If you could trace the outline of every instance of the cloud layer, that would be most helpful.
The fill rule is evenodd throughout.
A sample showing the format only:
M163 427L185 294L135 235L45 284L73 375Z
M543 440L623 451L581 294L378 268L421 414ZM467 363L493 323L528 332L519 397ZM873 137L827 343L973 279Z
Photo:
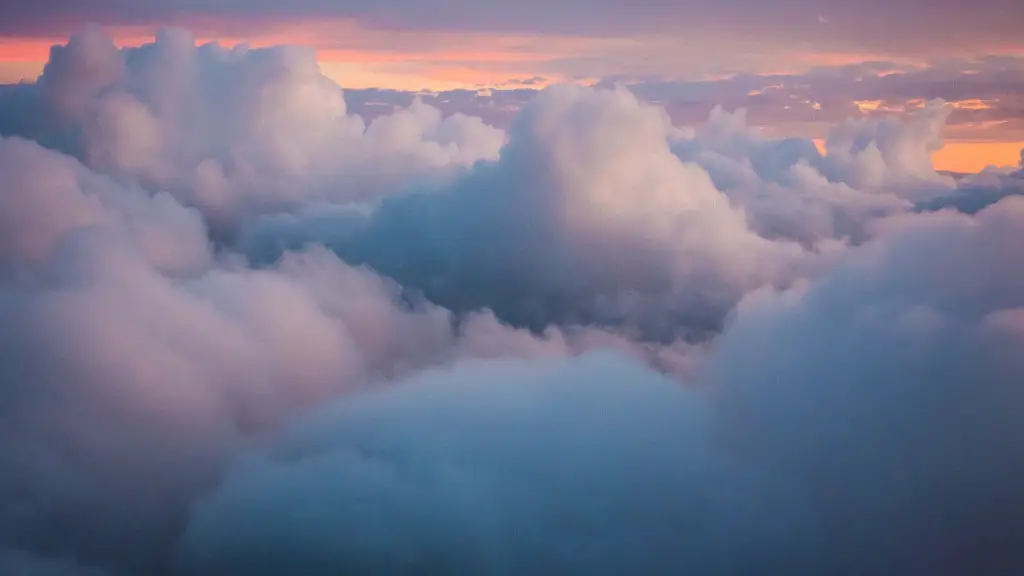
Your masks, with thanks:
M119 50L98 30L89 29L57 48L40 82L0 95L0 460L0 571L22 574L135 575L550 572L573 573L1012 573L1021 569L1024 451L1020 446L1024 279L1014 261L1024 244L1024 182L1018 169L994 169L959 180L936 173L928 160L952 108L936 100L909 117L857 118L835 126L824 155L807 139L773 139L747 123L744 112L716 109L694 130L675 126L668 113L626 89L552 87L534 97L504 130L418 102L368 121L348 111L341 89L321 75L310 52L288 48L249 50L196 45L188 33L169 30L142 48Z
M954 140L1024 142L1024 109L1021 95L1024 91L1024 59L1009 55L935 60L916 64L882 61L819 67L796 73L779 74L729 73L722 79L695 81L679 80L666 70L654 76L629 71L600 79L595 85L604 89L626 85L640 100L664 106L675 123L691 125L705 121L713 108L745 109L748 123L776 132L824 139L829 128L848 119L907 116L926 107L930 100L941 99L952 103L944 135ZM482 90L451 90L419 95L424 101L449 113L459 111L485 118L490 124L507 126L518 111L537 94L538 90L528 84ZM418 95L393 89L346 90L346 97L352 111L370 117L408 105Z
M1024 10L1013 0L980 0L969 8L952 0L937 2L907 1L897 4L873 0L855 4L833 0L789 0L768 5L750 0L728 0L712 5L692 0L636 0L629 4L616 0L589 2L577 0L506 2L388 0L384 1L348 0L333 3L322 0L299 0L286 6L265 0L241 3L229 0L143 0L129 4L116 0L90 0L83 2L44 0L36 3L6 5L0 13L0 33L15 34L64 32L67 26L98 22L110 25L151 25L173 21L198 25L219 24L220 30L266 28L297 22L354 20L368 27L389 30L433 30L628 37L649 34L694 34L706 36L707 31L741 33L763 43L785 36L790 44L850 52L933 53L957 49L977 52L1019 44L1017 30L1024 19ZM939 27L949 30L941 42L933 32ZM922 9L930 10L927 21L920 17Z

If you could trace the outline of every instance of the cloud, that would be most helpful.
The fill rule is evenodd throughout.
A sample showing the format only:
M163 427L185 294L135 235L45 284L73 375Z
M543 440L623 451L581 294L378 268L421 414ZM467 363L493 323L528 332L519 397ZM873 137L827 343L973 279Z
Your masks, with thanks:
M463 365L451 371L425 373L392 389L327 408L308 418L264 451L241 459L228 473L218 491L198 505L183 541L184 573L374 572L391 573L511 574L526 571L615 574L636 570L662 574L686 566L708 573L749 569L787 548L793 511L782 504L790 495L755 477L736 473L735 464L714 449L705 400L677 383L616 356L594 355L575 361L556 360L525 364L501 361Z
M1024 195L1024 172L1019 171L1013 172L990 169L979 174L966 176L960 182L956 190L949 193L917 204L916 209L923 211L932 211L951 208L964 213L974 214L991 205L995 204L1006 197Z
M737 433L737 447L804 483L807 498L826 522L820 528L831 544L832 563L858 573L895 570L999 573L1023 562L1015 536L1022 503L1014 487L1024 471L1022 453L1012 438L1019 426L1017 411L1023 365L1012 351L1021 345L1020 315L1024 277L1006 263L1014 246L1020 246L1024 201L1010 197L972 216L946 212L902 219L883 239L851 254L847 263L800 294L753 296L741 306L735 321L718 342L711 377L723 385L722 397L743 430Z
M702 341L719 330L723 318L745 292L765 284L783 286L819 267L837 247L837 241L864 241L871 220L907 210L913 200L940 196L956 188L953 179L934 172L928 155L938 144L949 107L937 101L908 120L889 118L854 121L835 128L825 157L806 139L772 140L745 125L742 112L731 114L717 109L692 137L672 126L664 110L640 103L628 89L604 90L565 86L545 91L523 109L497 162L483 163L442 189L388 198L367 215L349 210L318 210L264 218L246 227L241 244L256 258L272 258L278 248L325 242L345 258L366 264L455 311L491 308L502 320L540 330L548 324L595 323L627 328L654 339L679 337Z
M181 575L294 571L596 572L827 573L1018 572L1022 452L1011 440L1018 433L1024 279L1014 264L1024 229L1019 173L995 169L960 179L939 176L926 161L952 111L939 101L906 118L856 118L836 128L825 155L803 138L776 139L722 108L691 130L625 88L552 87L532 98L504 132L416 101L369 121L351 113L341 92L302 50L196 47L188 33L169 31L142 48L121 50L92 28L55 51L43 79L0 96L0 177L0 456L0 572Z
M828 156L839 178L857 188L899 187L905 194L915 194L917 189L924 187L927 193L933 188L953 185L951 178L937 174L931 162L931 153L942 147L942 129L952 109L941 101L932 101L905 123L893 117L855 121L848 120L833 130L826 141Z
M37 85L21 89L21 101L30 90L38 101L30 107L39 114L33 123L21 116L25 108L15 107L6 133L29 137L77 155L91 168L121 179L131 179L152 190L166 190L186 204L200 208L217 228L229 227L240 213L265 210L318 199L368 200L407 183L411 173L425 179L431 169L444 178L444 172L496 155L505 135L478 120L459 114L443 117L437 110L418 103L367 124L360 117L348 115L341 88L320 74L312 51L285 46L265 49L223 48L213 43L197 47L187 31L163 30L152 44L120 51L98 28L89 28L55 50Z
M220 466L232 452L272 431L283 420L329 396L345 393L422 368L466 357L574 355L592 347L615 347L667 370L687 370L687 346L651 347L597 329L549 330L540 337L516 331L481 313L454 323L450 313L428 303L407 301L398 287L371 272L346 265L322 249L287 255L271 269L251 270L236 255L216 253L199 211L183 207L167 193L150 194L95 173L71 158L21 139L0 140L0 166L7 182L0 232L4 247L0 303L4 405L0 413L0 452L8 472L0 482L0 540L12 548L148 573L166 564L189 501L215 479Z
M973 58L939 59L917 64L867 61L848 65L822 66L795 73L727 73L725 78L710 80L677 80L668 70L650 78L628 70L599 80L594 86L607 89L623 83L642 101L665 107L676 124L695 125L704 122L715 107L746 110L746 122L779 135L824 138L831 127L847 119L910 116L926 107L928 102L939 98L953 105L943 135L955 140L1024 141L1024 113L1020 95L1024 90L1024 59L1013 56L981 56ZM491 124L506 127L517 111L536 95L537 90L526 88L507 89L491 88L482 91L454 90L421 95L424 101L449 113L457 111L485 118ZM374 115L408 105L416 95L408 92L380 90L346 90L350 109L360 114Z
M346 400L309 415L282 437L236 461L218 489L194 508L180 559L188 574L359 571L390 573L517 573L528 570L574 573L779 572L794 573L965 572L1002 573L1022 566L1018 535L1024 504L1017 487L1024 476L1024 452L1017 443L1024 365L1014 351L1024 342L1024 276L1006 260L1023 241L1024 201L1009 198L973 216L951 213L909 217L846 258L836 270L797 292L758 292L746 298L713 350L697 388L687 388L621 358L596 355L554 362L465 364L451 371L425 373L386 391Z
M344 257L364 263L454 310L493 309L503 320L539 329L551 323L631 323L640 329L674 336L679 327L699 333L717 330L717 323L746 290L765 283L786 282L805 254L797 244L767 241L750 230L742 212L735 209L699 165L680 161L668 144L675 130L662 110L641 104L626 90L602 91L566 86L545 91L520 114L497 163L481 164L446 189L388 198L360 224L348 213L335 218L335 225L307 226L308 216L271 217L250 227L242 238L250 253L272 252L275 242L327 242Z
M776 139L767 137L761 130L748 126L745 108L730 113L719 107L713 109L707 121L697 126L693 134L673 141L673 151L683 160L694 162L706 170L717 188L744 209L751 226L763 237L798 241L808 246L823 245L825 240L843 238L860 242L868 233L864 225L875 219L905 210L908 206L905 185L909 183L930 192L945 190L952 181L938 176L928 161L927 153L945 116L938 102L930 114L908 121L891 118L848 123L832 132L827 154L823 155L811 141L799 138ZM911 163L904 160L905 155L913 155Z
M353 569L393 571L511 572L523 567L576 571L633 569L649 560L651 570L671 572L686 566L712 572L768 566L798 570L1007 569L1021 561L1010 535L1021 504L1015 488L1023 471L1021 451L1009 439L1017 428L1020 363L1011 352L1020 342L1021 277L999 258L973 259L989 247L1019 245L1024 202L1001 202L976 218L946 213L914 221L862 252L802 294L764 295L747 300L712 356L714 390L709 398L671 384L636 366L596 357L559 365L472 365L452 373L431 373L385 393L344 403L313 416L265 452L241 460L214 497L200 506L186 538L186 558L209 571ZM789 479L800 490L772 492L772 477ZM935 254L953 254L959 282L950 282L949 262ZM751 488L737 479L757 479ZM789 543L771 539L784 532Z
M273 430L280 420L327 397L459 357L502 355L523 356L573 354L592 346L617 347L646 358L645 350L609 333L549 331L543 338L518 333L484 316L466 319L456 331L447 312L429 304L403 303L396 287L368 271L347 266L323 250L286 256L274 269L256 271L214 259L208 252L180 252L170 261L166 249L206 244L203 227L173 226L179 212L193 215L164 196L147 201L155 221L146 226L146 234L165 233L152 252L144 239L132 235L134 203L110 204L99 223L84 223L60 234L41 263L35 244L19 239L36 234L38 228L5 228L10 247L25 247L10 259L34 264L5 278L0 305L5 405L0 415L0 449L7 471L0 485L5 512L0 519L0 536L6 544L31 550L50 551L146 572L164 562L189 500L212 481L222 460L247 442ZM4 145L30 147L37 156L19 164L38 182L69 159L26 143L4 141ZM107 194L139 199L138 189L120 189L108 180ZM666 369L684 367L679 360L651 351ZM35 197L33 188L15 187L7 193ZM85 199L94 197L87 191L67 191Z

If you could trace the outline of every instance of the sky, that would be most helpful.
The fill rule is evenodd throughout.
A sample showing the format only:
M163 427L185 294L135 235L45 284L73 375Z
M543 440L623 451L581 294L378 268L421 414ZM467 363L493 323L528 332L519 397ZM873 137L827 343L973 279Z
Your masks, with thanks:
M941 69L945 77L919 80L931 84L913 89L875 91L868 100L891 100L897 105L922 96L966 101L982 99L982 106L1005 108L1007 117L950 133L951 145L935 157L942 169L974 172L988 163L1011 162L1024 139L1018 112L1024 45L1018 33L1024 21L1024 8L1012 0L986 0L969 6L957 0L853 3L836 0L789 0L768 3L745 0L711 3L683 0L514 2L443 1L345 1L300 0L285 4L269 1L191 0L120 2L114 0L50 1L6 4L0 11L0 83L34 79L40 73L51 45L90 23L102 24L120 45L139 45L163 25L189 28L202 41L252 45L295 44L315 47L323 72L348 89L382 88L407 91L497 88L533 88L564 81L590 83L612 78L626 82L680 83L721 80L741 75L806 74L809 70L885 62L892 68ZM1003 89L970 75L978 59L995 56L1009 58L998 78ZM823 138L812 126L793 124L791 113L780 105L771 118L757 122L804 136Z
M5 50L24 60L26 81L0 85L0 574L26 576L164 576L392 574L665 574L1024 574L1024 169L1024 61L1009 42L1022 8L994 3L967 11L951 4L706 3L614 2L317 2L45 2L0 8Z
M799 72L813 66L847 64L870 60L913 62L988 54L1022 54L1018 33L1024 10L1011 0L987 0L968 9L955 2L863 2L855 5L834 0L795 0L767 3L739 0L717 3L653 0L639 2L562 0L555 2L398 1L370 2L301 0L293 3L192 0L123 2L90 0L83 2L46 1L5 6L0 13L7 61L44 62L47 42L62 38L91 22L106 25L121 42L131 43L150 34L155 27L170 25L187 27L201 37L260 43L294 43L316 46L324 63L347 63L360 72L350 82L399 89L466 87L541 76L558 80L599 78L624 75L700 79L734 73Z

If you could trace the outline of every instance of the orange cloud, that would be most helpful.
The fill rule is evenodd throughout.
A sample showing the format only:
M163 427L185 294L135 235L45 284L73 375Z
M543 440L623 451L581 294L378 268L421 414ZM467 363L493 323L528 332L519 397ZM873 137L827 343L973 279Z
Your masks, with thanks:
M961 101L951 102L952 106L957 109L972 110L991 110L993 107L989 101L978 99L968 99Z

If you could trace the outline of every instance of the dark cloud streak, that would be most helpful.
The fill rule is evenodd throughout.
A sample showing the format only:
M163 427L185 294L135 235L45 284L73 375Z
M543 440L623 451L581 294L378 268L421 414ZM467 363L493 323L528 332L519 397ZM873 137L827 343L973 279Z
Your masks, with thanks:
M986 0L969 6L955 0L928 2L917 0L896 3L877 0L855 3L838 0L790 0L770 3L740 0L711 3L686 0L643 0L625 3L620 0L583 1L577 0L506 2L459 1L442 3L406 0L328 2L324 0L301 0L285 4L263 0L244 2L229 0L143 0L128 2L117 0L89 0L85 2L48 0L30 3L6 3L0 11L0 33L8 35L70 33L68 27L94 22L112 25L202 24L216 20L221 28L249 24L256 30L278 23L352 17L370 26L387 29L569 34L587 36L629 36L647 33L687 33L709 28L749 35L764 41L783 34L791 45L844 50L922 54L946 52L950 46L973 52L1015 44L1024 15L1024 7L1012 0ZM941 28L946 31L941 41L930 31Z

